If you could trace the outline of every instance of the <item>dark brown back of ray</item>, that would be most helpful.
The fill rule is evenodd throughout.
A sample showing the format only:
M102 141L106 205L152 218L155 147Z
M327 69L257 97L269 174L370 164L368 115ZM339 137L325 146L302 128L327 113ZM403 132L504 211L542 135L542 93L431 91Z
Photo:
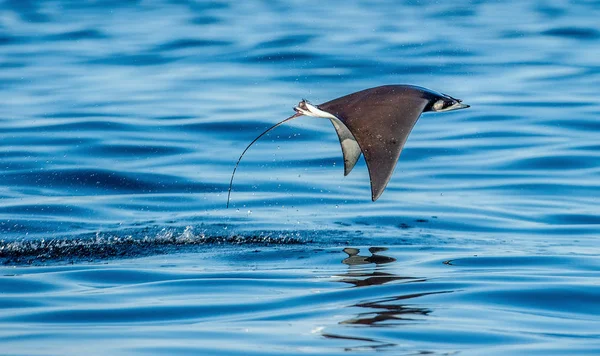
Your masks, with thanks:
M417 87L402 85L387 85L361 91L318 105L320 109L332 114L341 120L348 128L357 140L366 161L370 177L373 201L377 200L383 192L391 177L403 147L413 127L428 104L431 98L429 93Z

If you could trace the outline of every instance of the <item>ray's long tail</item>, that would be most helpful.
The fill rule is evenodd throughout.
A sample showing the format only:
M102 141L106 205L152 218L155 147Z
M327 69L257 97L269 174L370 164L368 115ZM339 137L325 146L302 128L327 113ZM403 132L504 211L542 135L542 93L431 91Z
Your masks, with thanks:
M242 158L251 146L263 136L282 124L300 116L302 116L302 114L298 112L290 117L281 121L267 129L254 139L244 150L237 161L232 173L228 191L227 204L226 206L228 209L229 205L232 188L235 173Z

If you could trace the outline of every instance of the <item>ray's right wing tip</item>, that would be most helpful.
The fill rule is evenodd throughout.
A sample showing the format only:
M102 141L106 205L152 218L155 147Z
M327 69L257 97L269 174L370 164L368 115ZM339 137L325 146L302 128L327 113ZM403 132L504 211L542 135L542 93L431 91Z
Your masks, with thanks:
M383 190L382 190L378 192L372 192L372 202L373 202L377 201L382 194L383 192Z

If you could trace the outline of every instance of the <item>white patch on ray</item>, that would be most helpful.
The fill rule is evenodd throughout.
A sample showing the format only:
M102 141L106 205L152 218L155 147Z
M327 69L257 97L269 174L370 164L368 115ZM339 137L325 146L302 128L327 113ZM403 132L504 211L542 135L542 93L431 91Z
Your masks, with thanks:
M348 175L352 170L357 162L361 154L361 149L354 137L349 130L339 119L335 118L336 119L330 119L339 137L340 142L342 149L344 160L344 175Z
M362 152L356 140L344 123L335 116L316 107L304 100L301 104L305 104L306 110L299 106L294 109L308 116L330 119L338 135L341 146L344 159L344 175L348 175L352 170L357 162Z
M306 116L318 117L330 120L337 133L340 140L340 144L342 147L342 153L344 156L344 175L347 176L352 171L362 152L358 143L350 131L342 121L333 115L316 107L307 101L304 100L294 109ZM305 106L306 110L301 107L299 106Z

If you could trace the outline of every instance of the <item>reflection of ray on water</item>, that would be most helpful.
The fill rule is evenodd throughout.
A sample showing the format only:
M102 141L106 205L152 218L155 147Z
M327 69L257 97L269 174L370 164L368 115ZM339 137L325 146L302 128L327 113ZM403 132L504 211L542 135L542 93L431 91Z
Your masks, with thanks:
M368 249L372 256L359 256L360 250L355 248L346 248L343 250L349 257L344 259L342 262L350 267L349 272L339 275L339 282L351 284L357 287L362 287L376 285L381 285L390 282L400 280L418 280L413 277L405 277L385 272L379 271L378 266L385 264L391 263L397 260L394 258L378 254L380 252L386 251L388 248L372 247ZM367 265L369 264L376 264L376 270L366 271L363 269L354 270L356 266Z
M358 346L352 347L348 347L344 348L344 351L353 351L374 350L385 349L385 348L397 346L396 344L392 343L382 343L374 339L370 338L347 336L340 335L328 333L323 333L322 336L329 339L339 339L355 341L362 341L372 343L369 345Z
M349 305L348 308L360 308L358 313L353 317L337 322L341 326L366 326L407 327L422 320L433 312L432 308L420 306L414 303L415 299L426 296L453 292L448 290L405 294L388 296L380 295L373 299ZM369 247L370 256L361 256L358 248L346 248L342 251L349 255L341 263L348 265L348 272L338 276L338 282L350 284L356 287L370 287L398 281L406 283L427 282L425 278L405 276L400 276L390 272L389 263L397 262L395 258L379 254L388 248ZM340 332L322 332L323 337L372 343L371 345L354 347L345 349L347 351L374 350L398 346L388 340L378 340L355 334L361 329L343 329L354 335L346 335ZM421 351L416 354L430 354L430 351Z
M357 287L364 287L368 286L381 285L389 282L401 280L422 281L412 277L403 277L388 273L373 271L375 272L363 273L348 273L341 276L345 277L338 281L341 282L351 284Z
M432 311L431 309L416 306L403 303L393 303L393 302L412 299L429 295L448 293L453 291L437 291L439 292L418 293L396 296L382 299L370 302L358 303L351 306L353 307L373 309L374 311L359 313L357 317L340 322L340 324L368 325L373 326L383 323L387 326L393 325L392 321L401 321L405 322L418 320L416 317L429 315ZM402 323L398 323L395 325L402 325Z
M380 247L372 247L368 249L372 256L362 256L358 255L361 250L354 248L346 248L343 250L349 257L343 260L342 263L352 266L353 265L370 264L372 263L377 265L382 264L390 263L396 261L396 259L388 256L379 255L378 252L386 251L388 248Z

